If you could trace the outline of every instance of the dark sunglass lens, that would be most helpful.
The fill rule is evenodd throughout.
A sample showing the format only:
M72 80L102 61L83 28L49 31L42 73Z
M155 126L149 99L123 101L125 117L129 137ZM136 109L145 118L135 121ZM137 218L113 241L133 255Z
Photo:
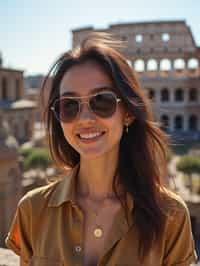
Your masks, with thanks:
M76 116L78 112L79 108L79 104L77 100L71 99L70 99L64 98L66 99L61 99L56 102L55 109L58 119L64 122L69 122L73 120Z
M98 94L92 97L91 96L90 102L90 106L93 111L93 112L102 117L110 117L115 112L116 108L116 100L115 96L111 93L100 93L102 94Z

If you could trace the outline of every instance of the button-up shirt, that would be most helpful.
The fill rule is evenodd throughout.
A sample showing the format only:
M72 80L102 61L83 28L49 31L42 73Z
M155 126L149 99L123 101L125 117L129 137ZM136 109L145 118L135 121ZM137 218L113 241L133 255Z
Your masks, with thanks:
M6 240L7 246L20 256L29 265L38 266L43 265L62 266L83 266L84 249L83 236L84 217L82 212L76 201L76 195L77 173L80 166L76 166L67 176L58 181L51 183L46 186L35 189L27 193L20 201L12 224ZM102 257L98 260L98 266L162 266L170 266L174 265L181 266L187 266L196 260L196 256L192 234L189 213L185 203L177 196L170 196L174 204L169 211L166 219L164 231L159 242L154 245L151 249L143 262L140 262L138 254L138 230L134 223L134 218L132 214L134 209L134 201L131 196L127 193L128 219L128 224L122 207L117 213L112 226L105 243Z

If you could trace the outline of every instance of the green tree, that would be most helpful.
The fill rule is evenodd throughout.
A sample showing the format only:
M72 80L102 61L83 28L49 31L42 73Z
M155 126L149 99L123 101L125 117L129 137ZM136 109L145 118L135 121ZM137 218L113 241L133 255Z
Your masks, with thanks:
M42 169L46 169L52 163L48 150L44 148L33 148L31 152L28 153L27 157L25 157L23 165L25 170L34 169L32 168Z
M178 171L182 172L183 173L188 176L189 186L191 190L192 188L192 174L200 174L200 157L196 156L195 156L185 155L187 156L183 156L177 164L176 166Z
M29 156L36 148L21 148L19 152L20 152L20 156L21 155L25 158Z

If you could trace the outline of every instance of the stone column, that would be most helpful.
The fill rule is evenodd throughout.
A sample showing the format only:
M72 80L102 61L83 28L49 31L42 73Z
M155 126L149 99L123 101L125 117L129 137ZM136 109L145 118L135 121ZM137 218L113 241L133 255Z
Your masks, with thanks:
M169 122L170 120L169 128L172 133L174 130L174 115L172 114L170 115L169 116Z
M148 59L142 59L144 62L144 72L147 72L147 65Z
M188 125L189 127L188 122L188 115L184 113L183 116L183 131L188 131Z

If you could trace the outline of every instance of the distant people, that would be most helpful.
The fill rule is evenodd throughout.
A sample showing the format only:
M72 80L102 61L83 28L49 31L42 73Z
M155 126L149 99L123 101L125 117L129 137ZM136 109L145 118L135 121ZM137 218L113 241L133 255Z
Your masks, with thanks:
M163 182L167 174L167 160L168 140L165 134L154 121L149 102L140 85L133 70L120 52L120 45L107 34L92 33L79 46L64 54L59 58L53 67L53 83L48 97L45 118L49 147L54 161L65 174L63 178L43 187L29 191L20 201L10 231L6 240L6 245L19 255L21 259L21 265L38 265L95 266L138 265L153 266L164 265L168 266L177 265L187 266L194 262L196 257L188 209L182 199L169 190ZM44 85L42 94L47 95Z

